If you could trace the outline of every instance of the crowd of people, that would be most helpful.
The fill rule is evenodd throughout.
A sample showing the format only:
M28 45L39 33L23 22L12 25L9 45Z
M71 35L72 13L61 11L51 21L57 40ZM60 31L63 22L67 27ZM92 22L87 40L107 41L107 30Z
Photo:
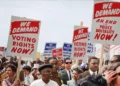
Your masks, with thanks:
M11 57L9 61L6 57L2 57L0 60L0 86L120 86L120 55L114 55L111 60L106 64L105 65L103 61L103 65L101 69L99 69L99 64L100 62L98 58L93 56L89 57L88 61L86 63L81 60L76 61L69 58L62 59L59 57L55 57L45 58L43 62L38 59L37 59L34 61L26 61L22 60L21 63L21 67L19 77L19 79L16 79L17 73L18 63L18 59L15 57Z

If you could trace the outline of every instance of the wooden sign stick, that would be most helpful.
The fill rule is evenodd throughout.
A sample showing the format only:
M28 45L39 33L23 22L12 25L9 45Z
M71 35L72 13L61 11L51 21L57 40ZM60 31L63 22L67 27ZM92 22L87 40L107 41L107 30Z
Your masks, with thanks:
M19 80L20 73L21 61L21 55L18 59L18 66L17 71L17 75L16 79Z
M104 44L102 44L101 50L101 54L99 67L99 73L101 73L102 66L103 60L104 47Z

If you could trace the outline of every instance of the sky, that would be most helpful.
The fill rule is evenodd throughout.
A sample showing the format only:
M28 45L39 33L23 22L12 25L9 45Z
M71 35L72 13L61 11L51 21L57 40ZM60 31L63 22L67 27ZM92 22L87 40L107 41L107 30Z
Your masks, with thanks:
M91 30L92 17L93 9L93 0L0 0L0 30L1 28L0 35L0 46L7 46L8 36L9 31L10 27L11 16L13 15L15 16L24 17L32 19L36 19L41 21L40 33L39 38L38 47L37 51L42 52L43 52L45 45L46 42L56 42L58 48L62 47L64 42L71 43L72 43L72 41L74 25L80 25L81 20L82 21L84 22L83 26L89 27L89 30Z

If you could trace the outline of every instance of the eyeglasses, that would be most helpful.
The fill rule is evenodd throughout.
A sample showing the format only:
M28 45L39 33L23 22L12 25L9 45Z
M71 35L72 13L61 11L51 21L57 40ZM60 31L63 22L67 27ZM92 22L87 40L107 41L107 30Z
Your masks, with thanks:
M72 64L72 62L64 62L67 64Z

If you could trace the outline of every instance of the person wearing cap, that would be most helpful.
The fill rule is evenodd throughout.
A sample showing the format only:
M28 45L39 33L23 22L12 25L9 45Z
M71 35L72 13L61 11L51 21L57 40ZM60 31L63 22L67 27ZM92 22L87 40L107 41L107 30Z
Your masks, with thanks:
M49 64L44 64L40 66L38 70L39 70L40 73L42 78L37 80L33 81L30 86L59 86L56 82L50 79L51 77L52 70L53 66Z
M83 71L87 71L88 69L88 68L87 64L83 62L80 66L80 67Z
M34 64L32 74L35 80L37 80L39 78L39 74L38 67L39 69L39 64Z

